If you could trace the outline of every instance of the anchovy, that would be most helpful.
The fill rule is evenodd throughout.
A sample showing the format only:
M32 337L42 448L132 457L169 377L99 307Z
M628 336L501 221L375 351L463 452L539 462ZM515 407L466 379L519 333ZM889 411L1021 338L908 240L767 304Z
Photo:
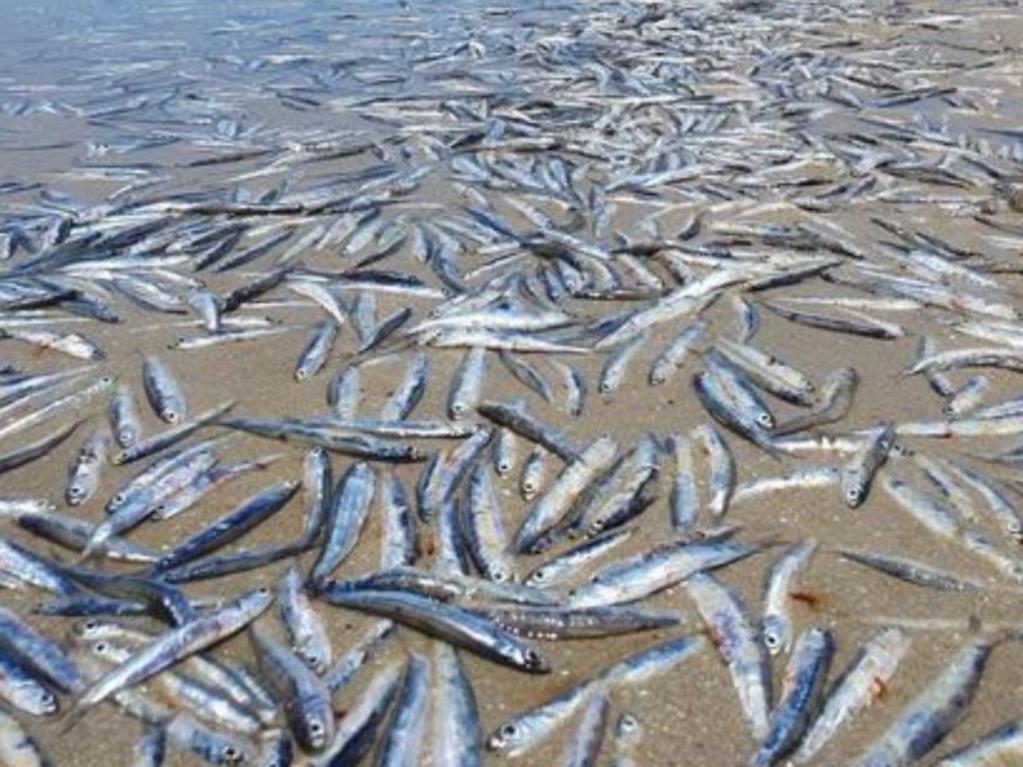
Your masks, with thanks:
M585 410L589 388L582 374L577 368L555 359L550 359L552 366L561 373L565 395L565 411L571 416L576 418L582 415Z
M792 750L801 736L809 719L815 714L834 651L834 642L830 632L826 629L810 627L797 639L785 674L779 699L771 715L767 734L748 764L752 767L770 767Z
M553 402L554 396L553 389L541 373L531 364L514 356L506 350L501 350L498 355L506 370L521 384L535 393L548 403Z
M881 340L894 340L904 336L905 332L900 326L884 322L846 310L849 316L843 317L828 316L789 309L770 302L760 302L763 306L773 313L798 324L808 327Z
M323 367L335 343L339 329L337 323L332 320L326 320L313 330L306 345L300 353L294 369L293 376L299 382L304 381L316 375Z
M0 648L13 654L15 658L34 670L63 692L78 692L84 688L84 680L73 662L57 644L35 630L14 613L0 606Z
M415 520L406 491L400 480L390 471L381 472L379 494L380 502L383 512L383 530L381 538L381 550L380 565L381 569L390 569L412 565L419 553L415 526Z
M333 506L328 517L326 539L309 576L314 580L320 580L329 575L352 551L368 515L375 490L375 474L367 463L353 464L339 481L334 493Z
M647 647L603 669L591 677L570 686L539 705L513 717L496 728L487 739L487 749L515 757L540 744L553 730L577 711L593 691L606 686L613 688L621 685L643 683L694 656L708 645L701 635L680 637Z
M379 747L375 763L376 767L415 767L419 762L422 736L425 728L429 667L425 659L413 653L406 667L403 683L399 691L392 716Z
M72 435L77 429L81 422L77 421L48 434L35 442L26 444L0 455L0 474L10 471L33 462L49 453Z
M904 558L873 552L862 552L843 550L839 553L842 558L918 586L944 591L970 591L980 589L981 585L973 580L939 570L930 566Z
M575 460L578 456L567 437L552 426L544 424L533 417L521 407L495 402L484 402L477 406L477 411L487 419L520 435L529 441L542 446L567 461Z
M631 360L647 341L646 337L641 334L624 342L608 356L600 372L598 388L601 394L607 395L617 390L623 381L629 364Z
M44 682L38 679L27 667L5 651L0 651L0 698L16 710L36 716L47 716L57 712L57 698Z
M540 605L536 606L498 607L486 607L482 610L502 627L518 635L540 639L552 640L603 637L660 629L678 624L681 617L673 613L650 611L630 606L616 606L577 608Z
M328 516L333 488L330 458L324 448L314 447L307 452L303 460L303 466L301 486L303 502L303 524L300 539L312 542L319 538Z
M773 455L775 451L770 434L757 419L759 413L762 421L768 421L768 416L764 415L756 408L743 408L731 397L731 393L721 385L721 381L704 372L695 375L692 380L694 390L701 405L718 422Z
M936 767L998 767L998 765L1009 765L1023 758L1023 725L1018 721L1011 721L998 727L971 743L947 755L936 763Z
M512 545L517 552L534 551L543 534L560 522L568 512L573 500L594 477L611 463L618 449L616 442L609 437L599 437L583 450L578 458L569 463L561 473L532 505L515 534Z
M811 406L810 413L798 414L776 426L772 433L777 436L791 434L842 420L850 411L859 381L859 375L853 367L844 367L835 371L828 376L821 387L816 400Z
M185 713L177 713L165 725L166 737L177 746L194 754L204 760L215 765L233 765L249 762L254 755L254 746L249 742L232 734L213 730Z
M595 574L584 584L570 592L569 604L574 607L587 607L618 604L635 601L685 581L701 571L721 567L746 557L758 550L757 546L729 540L711 540L704 542L692 542L686 538L656 546L648 550L607 566Z
M468 483L465 502L461 504L462 514L462 531L466 547L481 574L488 579L500 582L510 580L513 574L513 563L509 552L502 519L502 510L490 480L489 467L481 461L472 473Z
M162 573L161 577L168 582L177 583L216 578L260 568L278 561L299 555L309 550L312 544L306 540L300 539L295 541L240 549L221 555L211 556L185 563L175 568Z
M449 417L456 420L462 418L475 409L478 404L481 395L486 362L486 350L479 347L469 349L457 369L453 378L447 404L448 413Z
M61 334L41 329L21 329L10 327L0 329L0 338L10 338L30 344L44 350L52 350L60 352L75 358L87 361L97 361L105 359L105 354L94 342L76 333Z
M53 763L49 760L36 742L15 719L4 711L0 711L0 762L11 767L53 767Z
M827 465L816 465L802 467L781 475L753 479L736 487L732 497L732 504L740 503L765 494L800 489L837 486L840 482L840 471L838 467Z
M991 384L990 379L985 376L975 376L967 380L948 400L943 407L943 414L952 419L961 418L970 414L978 409Z
M332 741L335 730L335 721L329 689L320 677L286 647L280 644L261 626L255 625L250 628L249 633L261 670L282 703L289 726L296 739L305 750L313 752L321 751Z
M646 433L637 441L636 446L611 469L605 486L604 479L590 487L596 496L584 503L573 528L585 527L587 534L594 535L605 529L610 529L623 525L646 510L657 499L657 488L662 458L662 447L651 433Z
M702 356L706 373L701 375L702 379L709 381L713 379L714 386L707 387L709 392L721 391L719 397L730 402L742 415L743 419L749 419L755 426L765 430L773 429L776 422L773 414L763 399L756 391L739 368L733 365L712 346Z
M151 518L155 520L170 519L190 509L212 491L251 472L262 472L284 456L278 453L226 466L214 465L192 479L187 485L156 505L152 512Z
M610 712L610 702L605 692L598 690L591 694L583 709L578 728L566 747L561 760L562 767L595 767L602 748Z
M405 379L399 384L381 411L380 417L384 419L403 420L407 417L420 401L425 391L429 369L429 358L424 354L420 354L414 357L408 368Z
M634 532L628 529L613 529L589 539L578 545L561 553L538 565L523 578L523 583L528 586L546 587L572 577L589 564L628 540Z
M231 400L194 416L190 419L179 421L172 427L141 441L136 440L131 446L125 448L113 455L111 459L114 464L119 465L131 463L159 452L185 439L203 428L212 425L226 413L234 407L235 402Z
M946 400L954 395L955 389L947 378L938 370L928 366L923 372L928 384L936 394ZM915 363L932 358L936 352L936 344L933 338L924 335L917 346Z
M253 712L236 704L224 693L177 671L168 670L152 678L148 688L158 702L166 702L175 708L186 709L195 716L215 726L223 726L240 733L252 735L262 727L261 722ZM132 655L130 649L112 644L104 639L93 644L90 649L93 654L112 664L123 663Z
M90 554L111 537L132 528L154 512L156 505L212 467L216 460L210 450L211 443L199 443L155 462L120 491L112 496L107 505L108 517L96 527L85 553Z
M154 569L158 572L169 570L236 540L280 510L298 490L299 483L294 481L283 481L270 486L245 501L232 511L180 542L157 562Z
M72 579L68 578L62 568L57 564L8 538L0 536L0 571L20 581L56 595L67 596L75 595L79 589Z
M66 411L75 410L84 406L92 399L106 391L115 385L115 381L112 377L104 376L94 382L71 393L49 402L31 411L20 417L7 420L0 428L0 440L32 427Z
M101 467L106 463L110 445L110 437L107 431L101 428L94 431L78 450L69 468L69 474L65 497L69 505L75 506L86 502L95 494L100 478Z
M479 713L475 696L457 652L445 642L434 642L433 662L436 680L433 704L434 719L431 763L437 767L481 767L483 760L482 738Z
M514 432L506 428L499 428L493 446L493 463L495 472L503 479L508 477L514 469L517 458L517 439Z
M180 385L167 367L158 357L149 356L144 359L143 372L143 381L146 394L153 410L160 419L171 424L176 424L186 416L186 404Z
M760 326L760 318L755 306L745 299L738 296L733 296L732 303L736 313L738 321L738 338L740 343L748 343L757 332Z
M325 422L339 430L349 430L353 432L391 438L398 437L402 438L439 439L464 438L472 436L481 430L477 424L459 423L442 420L393 420L365 417L350 419L331 419Z
M493 435L491 430L484 428L477 431L459 445L448 452L437 454L430 466L421 473L416 490L419 517L425 522L431 521L444 506L453 503L454 494L465 477L475 464L491 440Z
M102 701L119 690L134 685L158 673L178 661L204 649L244 628L269 606L271 596L269 590L261 588L230 601L211 613L200 615L161 636L93 683L77 697L72 714L74 721L90 707Z
M713 642L728 666L746 724L754 738L761 742L768 735L771 692L770 670L764 648L737 593L705 573L695 573L685 583L686 592L695 603L698 611L714 637Z
M361 396L359 367L353 364L343 367L329 383L327 389L327 403L332 406L337 417L344 419L356 417Z
M683 364L687 355L693 348L705 331L706 325L702 322L696 322L682 330L657 356L651 366L648 377L649 383L653 385L665 384Z
M293 419L272 419L245 417L231 417L219 419L219 425L267 438L314 445L328 450L370 460L404 463L423 461L426 456L421 450L410 444L392 443L363 434L357 434L337 428L328 423Z
M929 371L945 371L967 367L993 367L1018 372L1023 371L1023 352L994 347L980 347L939 352L923 357L907 370L907 374L912 375Z
M374 733L384 717L402 679L402 667L395 663L385 667L376 674L354 706L350 708L338 724L334 739L323 752L311 760L312 767L343 767L357 764L374 743Z
M450 601L458 599L532 605L552 605L560 603L560 598L542 589L509 582L498 582L465 574L461 571L449 570L442 572L435 566L428 571L405 567L391 570L374 572L354 580L334 581L334 588L351 590L356 589L408 591L437 600Z
M843 498L847 506L855 509L864 502L867 496L875 474L887 459L894 444L895 433L894 424L886 423L876 427L869 432L862 446L841 469L841 481Z
M1023 518L1009 498L1004 486L970 468L955 461L949 460L947 464L950 470L979 495L983 498L989 510L1007 537L1015 543L1023 542Z
M764 594L764 612L761 622L761 639L771 655L781 652L787 653L791 649L793 630L790 610L795 587L794 581L800 570L807 567L817 547L817 542L811 538L787 548L772 565L765 577Z
M995 643L990 638L977 638L968 642L919 696L906 706L886 732L864 753L852 763L859 767L903 767L914 763L930 752L965 714L976 691Z
M545 673L549 670L545 660L535 648L503 630L480 613L406 592L362 590L347 590L328 583L320 586L317 593L329 603L375 614L395 620L463 647L472 652L520 670L535 673Z
M44 509L10 512L18 526L31 533L56 544L77 552L84 552L95 533L96 525L67 515ZM116 537L110 537L96 550L107 558L126 562L149 563L155 562L159 555L157 551L142 544Z
M708 491L707 507L714 519L720 519L727 510L734 492L736 467L735 462L728 444L714 428L706 423L695 428L691 437L701 442L709 464Z
M322 619L318 616L303 588L303 579L296 566L292 565L281 577L276 588L276 602L281 621L289 635L294 652L316 673L323 674L332 661L332 653L330 641Z
M537 444L530 452L523 463L519 486L522 499L528 502L533 500L542 490L546 481L546 459L549 454L543 446Z

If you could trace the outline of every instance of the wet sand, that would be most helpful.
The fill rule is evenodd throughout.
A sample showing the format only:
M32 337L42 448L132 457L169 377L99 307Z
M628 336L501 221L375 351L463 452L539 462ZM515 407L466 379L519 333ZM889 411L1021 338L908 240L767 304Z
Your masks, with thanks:
M265 95L268 85L302 88L283 65L272 75L240 63L274 55L323 57L383 77L389 54L373 69L371 40L338 9L312 11L304 3L226 7L187 20L188 2L158 10L81 11L85 34L56 12L19 12L0 59L0 100L90 102L86 70L108 83L110 67L123 66L125 83L147 75L130 69L136 52L141 60L173 56L177 64L158 63L154 77L189 76L212 102L221 88L243 123L282 135L314 127L351 130L353 142L393 139L400 130L365 119L344 105L359 95L354 81L343 81L330 103L298 112ZM885 616L1015 621L1023 619L1023 595L954 544L928 534L877 488L859 510L848 510L835 489L787 492L733 505L725 521L741 526L743 540L818 540L821 548L800 581L815 603L797 605L798 630L815 624L832 628L837 643L832 679ZM804 25L765 18L765 40L797 48L848 37L886 57L896 41L917 40L918 62L962 60L962 71L941 66L941 83L998 103L986 111L955 110L939 102L888 110L891 120L920 114L977 135L980 127L1017 126L1023 100L1018 54L1023 38L1023 14L1017 4L912 4L910 16L948 13L962 17L958 24L878 21L890 12L890 3L876 3L842 20ZM108 353L101 369L141 392L140 354L159 350L183 383L192 413L233 398L237 415L311 416L324 411L324 387L354 342L344 335L323 374L298 384L291 371L306 338L304 330L205 351L168 352L168 344L196 329L120 301L121 324L66 324L86 334ZM836 432L939 417L942 403L921 376L904 377L921 335L933 336L941 348L962 343L928 310L883 315L907 331L901 340L877 341L798 326L765 312L754 342L818 379L840 366L854 366L862 378L853 408ZM752 749L727 671L714 652L704 652L656 680L612 694L613 716L632 712L642 724L642 737L631 752L637 765L702 767L741 764ZM962 196L959 205L905 204L856 199L821 214L799 210L766 186L732 202L678 201L665 224L705 211L705 225L827 219L858 235L866 251L880 238L870 217L900 221L1014 264L1020 252L1010 243L999 253L970 215L987 202L1001 221L1023 223L993 184L958 190L917 185L923 191ZM646 372L654 355L679 329L671 324L656 329L630 365L625 385L608 398L594 391L603 355L573 359L592 386L586 412L577 420L530 394L529 409L582 444L605 432L627 446L649 430L661 437L708 422L689 385L693 361L665 386L647 386ZM78 203L99 204L119 185L82 178L75 168L112 159L86 157L89 141L117 142L120 121L139 127L131 115L93 122L58 108L57 113L0 116L0 180L37 181L68 194ZM682 632L674 629L612 639L543 644L554 672L546 676L528 676L464 654L487 733L507 718L634 651ZM886 729L901 709L947 664L969 632L916 633L908 657L877 704L843 728L814 764L845 765ZM239 434L222 450L224 463L279 452L285 456L270 469L231 483L184 516L139 528L132 538L160 547L211 521L276 478L300 477L303 449ZM142 726L105 705L67 734L58 720L26 722L57 767L125 764ZM997 648L966 717L923 764L1022 714L1023 645L1011 642ZM43 459L0 476L0 494L48 497L70 513L95 522L103 518L102 502L131 474L125 469L108 470L94 499L72 511L61 502L68 464L81 441L76 436ZM265 162L198 168L181 167L211 150L181 142L116 158L114 162L155 164L163 178L139 195L163 195L231 182ZM892 552L985 580L992 588L975 593L942 593L896 582L835 557L841 547ZM765 572L781 549L773 546L719 573L758 614ZM351 707L376 669L412 650L429 651L428 639L401 628L339 699L339 712ZM425 396L415 412L440 418L460 350L430 349L431 370ZM364 367L362 412L377 413L404 372L407 357ZM241 575L187 585L190 597L220 597L275 582L289 561ZM741 481L776 474L816 458L776 460L729 434ZM636 533L613 557L640 551L671 536L664 496L634 524ZM410 215L430 216L431 206L465 205L457 190L440 177L429 179L401 208ZM1012 439L938 440L906 438L899 443L934 454L982 453L1012 444ZM336 574L357 576L377 567L381 523L372 515L355 551ZM68 359L7 341L0 346L0 360L31 371L60 369ZM320 606L338 656L370 620L351 611ZM291 539L301 527L298 500L243 540L244 545ZM516 760L487 754L486 765L556 765L572 726ZM550 28L601 10L566 3L519 19L524 37L531 22ZM524 390L495 359L488 367L485 388L488 400L523 396ZM644 604L686 611L688 630L699 630L694 607L679 586L656 595ZM293 326L320 322L321 310L308 305L255 309ZM736 320L731 301L723 298L705 312L711 336L733 334ZM1020 392L1016 374L984 370L994 382L985 402L997 402ZM844 296L852 291L814 279L771 295ZM519 520L525 507L512 478L498 485L507 522ZM365 167L375 159L363 155L312 168L307 179ZM849 129L849 114L838 110L809 126L819 137ZM433 279L406 249L386 262L389 268ZM0 601L28 614L40 593L0 591ZM647 210L641 201L621 203L614 225L625 228ZM246 280L245 274L202 275L211 290L228 290ZM32 623L54 638L67 632L69 620L31 616ZM35 200L35 190L0 198L0 216ZM7 526L3 533L50 556L68 556ZM302 257L309 267L336 268L337 256L326 251ZM243 636L217 650L226 657L251 658ZM209 21L219 14L238 23L239 32L217 35ZM379 296L378 317L408 302L404 298ZM242 183L263 191L281 180L273 174ZM167 765L199 764L192 757L171 749ZM414 487L418 465L396 470L408 488ZM148 434L162 428L151 412L142 408ZM985 517L980 528L1001 543L999 530ZM469 24L483 22L480 10L467 3ZM781 420L796 408L771 400ZM972 372L957 370L948 376L959 386ZM105 418L100 406L80 435ZM709 55L708 66L742 68ZM999 274L999 281L1018 289L1018 277ZM995 468L994 474L1011 481L1019 472ZM362 53L345 43L354 28ZM433 302L410 302L419 316ZM334 457L335 477L349 459ZM304 569L316 558L314 551L300 559ZM365 4L353 4L353 13L369 13ZM283 290L269 299L295 300ZM307 19L290 27L278 19ZM772 670L780 681L784 658ZM526 557L522 572L540 560ZM609 747L599 764L611 764Z

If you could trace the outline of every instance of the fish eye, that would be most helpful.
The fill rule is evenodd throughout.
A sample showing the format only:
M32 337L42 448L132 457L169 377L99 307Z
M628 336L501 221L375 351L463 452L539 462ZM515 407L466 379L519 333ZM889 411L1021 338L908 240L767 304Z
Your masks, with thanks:
M236 747L229 745L224 748L223 753L224 758L229 762L233 763L240 761L241 753Z
M500 729L499 733L502 739L509 740L515 738L518 733L518 728L512 724L505 724Z
M639 728L639 721L632 715L628 713L623 713L618 720L618 729L623 734L630 734Z
M535 582L543 582L547 581L549 576L547 569L542 567L535 569L531 575L530 574L529 580Z
M774 631L764 632L763 640L768 649L772 650L777 649L780 645L780 638Z
M542 664L542 660L538 652L531 649L527 649L524 654L525 660L528 667L533 668L537 668Z
M108 646L106 642L101 641L96 643L93 647L94 651L100 654L104 654L108 651Z
M257 588L256 593L263 596L268 595L270 592L269 588L268 588L264 586L264 587Z
M311 734L317 737L322 735L324 731L324 727L322 723L318 720L314 720L309 723L309 729Z
M113 382L113 378L111 376L107 375L108 376L103 376L100 380L101 383L108 384Z
M90 619L84 622L84 630L91 631L97 629L99 626L99 622L95 619Z

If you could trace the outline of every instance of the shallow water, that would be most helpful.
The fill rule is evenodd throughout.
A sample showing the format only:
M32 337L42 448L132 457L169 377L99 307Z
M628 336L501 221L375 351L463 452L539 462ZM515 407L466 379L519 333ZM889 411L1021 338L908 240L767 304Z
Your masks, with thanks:
M997 292L929 271L926 280L1019 308L1021 233L999 233L976 216L1019 228L1023 220L1005 201L1019 176L1023 15L1017 3L786 3L367 2L3 3L0 54L0 229L23 228L39 244L56 221L71 220L71 238L157 220L203 227L237 221L247 228L234 252L276 231L293 228L291 239L237 270L194 272L188 262L167 267L221 295L265 272L313 227L335 228L361 217L336 206L311 212L292 208L369 193L425 168L410 189L369 204L408 232L400 247L374 264L450 291L413 253L415 226L442 224L483 197L521 234L536 229L509 201L527 202L599 250L675 234L694 215L702 216L700 234L677 250L736 264L780 256L836 258L831 274L848 275L853 256L731 231L750 223L831 226L885 276L918 276L875 219L925 233L970 255L961 263L999 281ZM848 764L889 727L901 709L941 671L970 633L966 623L1014 624L1023 618L1020 592L985 563L913 522L876 484L864 506L850 511L836 489L789 491L735 504L725 516L743 540L785 543L814 538L821 546L799 583L813 599L793 600L797 628L828 626L837 641L832 681L878 624L945 617L963 622L963 630L921 631L883 697L838 733L813 764ZM357 349L349 322L321 374L300 384L291 371L312 327L326 316L318 305L280 288L240 314L271 317L291 332L198 351L170 350L177 338L205 335L192 315L162 313L138 304L86 269L76 279L116 308L120 324L83 321L61 308L44 309L46 328L83 333L107 355L96 369L133 386L148 435L164 427L144 404L140 355L159 352L183 385L191 414L234 399L235 414L304 417L324 412L326 384ZM820 381L839 366L855 367L862 378L850 413L826 433L941 418L942 402L921 375L907 376L920 336L932 336L940 350L983 345L953 328L970 310L921 306L910 311L869 313L904 330L901 338L883 341L804 327L760 309L761 327L751 341ZM527 398L529 409L582 445L607 432L625 449L648 431L662 438L710 421L689 385L701 362L694 354L665 386L647 385L649 363L692 316L653 327L616 392L603 397L595 389L606 354L563 355L589 383L587 407L578 419L566 415L558 374L541 355L527 355L555 386L552 404L525 389L491 353L484 385L485 399ZM612 693L612 717L632 712L642 724L642 737L629 751L637 765L707 767L745 763L752 748L725 665L709 650L649 682ZM529 677L463 653L481 711L483 732L635 650L700 627L682 586L653 595L644 605L686 611L683 627L620 638L542 644L553 673ZM304 449L239 434L218 451L223 463L282 453L270 469L231 482L173 521L139 526L131 539L165 547L228 511L274 479L299 477ZM105 704L67 734L59 721L24 721L56 766L125 764L142 726ZM0 475L0 495L46 497L68 513L98 523L106 500L135 470L108 467L96 496L75 510L63 503L66 467L87 433L105 420L105 402L96 402L79 432L39 461ZM1009 641L996 650L966 716L921 765L1022 714L1023 646ZM842 548L890 552L983 580L987 588L971 593L936 592L895 581L835 557ZM702 313L711 339L738 333L733 297L868 296L854 286L815 277L761 294L731 289ZM392 340L362 359L360 413L376 414L400 381L412 354ZM779 461L719 426L735 454L739 482L843 457L827 452L786 456ZM646 549L671 537L666 498L673 467L666 461L657 502L630 524L637 532L606 561ZM676 182L607 190L611 234L597 234L587 191L633 172L660 172L692 165L698 170ZM451 378L464 350L425 347L432 366L416 418L443 418ZM765 572L781 550L774 545L718 573L759 617ZM376 668L430 644L420 634L402 628L337 701L339 714L351 707ZM909 451L954 457L987 454L1014 444L1012 437L946 440L899 437ZM288 561L239 575L186 585L189 597L217 598L276 581ZM33 373L78 364L64 355L4 339L0 361ZM356 251L340 240L292 256L305 267L339 273L375 250ZM455 263L470 290L500 272L477 273L507 242L464 241ZM376 569L382 523L373 513L354 552L337 571L338 578ZM556 765L574 727L570 724L517 760L487 753L486 765ZM242 546L290 540L302 526L298 499L242 541ZM337 657L372 619L320 604ZM64 636L71 622L29 613L45 594L25 588L0 595L52 638ZM956 387L979 372L992 379L985 405L1019 395L1017 373L986 368L947 373ZM561 157L580 193L575 201L542 186L540 167ZM639 303L566 298L561 305L577 319L603 317ZM442 299L378 293L376 317L409 305L419 319ZM498 484L506 526L512 531L526 508L513 477ZM5 534L56 560L74 557L5 523ZM936 86L953 90L898 106L882 105L883 96ZM1013 467L972 462L1007 484L1010 501L1022 505ZM46 260L59 244L7 260L7 278L33 259L67 278ZM880 472L903 472L923 488L927 481L908 459L894 454ZM506 172L480 183L457 164L467 157ZM1017 548L983 512L977 526L1013 557ZM248 641L238 636L215 650L221 656L250 660ZM53 429L52 421L0 443L0 454ZM532 252L510 265L532 276L547 262ZM411 491L421 466L415 463L395 470ZM665 289L675 287L662 263L650 261ZM769 398L780 421L798 409ZM173 749L167 764L199 763ZM598 764L612 764L610 736ZM435 532L424 526L419 535L428 549ZM786 664L772 663L776 690ZM351 459L334 456L335 478ZM541 560L524 555L520 575ZM104 255L133 254L132 242Z

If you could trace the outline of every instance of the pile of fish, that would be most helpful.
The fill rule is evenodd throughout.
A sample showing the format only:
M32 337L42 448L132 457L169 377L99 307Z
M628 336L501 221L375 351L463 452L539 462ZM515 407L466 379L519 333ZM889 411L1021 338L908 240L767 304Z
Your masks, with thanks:
M647 714L624 703L638 692L680 701L700 673L724 688L738 729L716 732L738 764L983 765L1023 763L1023 709L999 710L1002 724L954 751L941 743L966 717L990 659L1017 646L1023 620L981 617L986 599L1013 606L1023 593L1022 371L1023 138L1014 3L919 4L717 0L700 4L630 1L273 3L248 4L128 4L20 11L25 28L49 30L33 57L7 49L0 97L0 247L0 765L44 765L106 708L142 724L133 755L110 746L109 764L159 765L170 748L201 764L470 767L484 764L649 765ZM955 615L838 615L808 573L823 558L828 571L868 579L873 593L966 595ZM935 635L956 640L928 680L901 670ZM527 707L507 709L478 692L510 672ZM910 555L876 532L892 518L933 557ZM690 748L682 720L657 734L675 755ZM731 579L742 567L763 581L755 602ZM843 535L829 541L807 531L828 514ZM855 726L872 735L856 749L833 745ZM862 404L866 387L899 408ZM839 355L874 363L820 364Z

